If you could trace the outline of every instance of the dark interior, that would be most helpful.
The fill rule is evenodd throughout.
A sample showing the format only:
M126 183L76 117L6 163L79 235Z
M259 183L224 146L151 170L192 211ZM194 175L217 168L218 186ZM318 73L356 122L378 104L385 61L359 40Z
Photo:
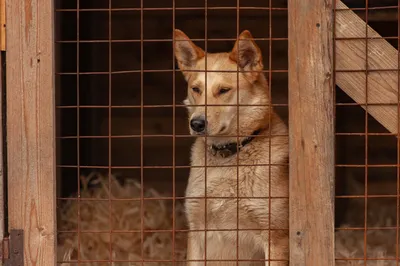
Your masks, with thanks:
M78 174L87 174L94 170L108 172L111 164L111 172L121 179L128 178L141 179L141 163L148 168L143 170L143 183L171 192L174 178L177 195L183 195L189 169L183 167L172 169L174 156L176 166L188 166L190 147L193 139L188 136L186 110L181 105L186 93L186 84L180 72L173 68L172 36L173 24L194 39L203 39L194 42L205 49L204 35L207 31L207 50L211 52L230 51L238 32L247 29L251 31L263 53L265 69L271 85L273 103L277 105L275 109L287 123L288 69L287 13L285 0L264 1L254 0L240 1L239 29L237 23L237 0L209 1L206 24L204 1L164 0L143 1L145 10L141 11L140 0L82 0L78 8L76 0L56 0L56 33L57 131L58 197L69 197L78 191ZM369 136L367 142L364 135L341 136L336 137L336 163L342 165L354 165L365 164L366 157L371 165L398 164L397 139L393 136ZM336 132L341 133L388 132L357 104L344 106L339 104L336 109ZM336 191L338 195L346 194L345 178L350 174L363 181L367 171L369 179L394 179L398 176L396 167L337 167L337 180ZM369 10L369 24L384 37L398 36L397 14L383 10ZM369 6L398 6L397 0L369 0ZM336 93L336 103L355 103L338 87ZM346 200L337 200L336 224L340 224L341 214L347 205ZM350 8L365 8L365 1L345 0ZM143 123L143 137L143 157L141 157L141 127ZM397 49L398 39L387 40ZM358 15L365 18L365 11L359 10ZM216 9L217 2L226 9ZM386 16L379 16L383 12L389 12ZM177 137L171 137L174 130ZM268 10L270 3L274 9ZM368 155L365 146L368 142ZM78 31L80 42L77 44Z

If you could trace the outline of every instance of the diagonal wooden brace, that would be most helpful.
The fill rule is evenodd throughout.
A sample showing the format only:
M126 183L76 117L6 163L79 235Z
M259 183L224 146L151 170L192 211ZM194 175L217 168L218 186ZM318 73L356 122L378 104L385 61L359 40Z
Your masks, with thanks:
M363 20L340 1L337 1L337 5L335 30L336 44L335 48L336 56L336 84L356 102L360 104L364 109L390 132L397 134L398 130L398 93L399 81L398 60L398 51L389 43L385 40ZM368 56L368 70L378 70L368 72L368 85L366 72L367 54ZM342 40L339 38L353 38L353 40ZM354 70L361 70L356 72L350 72ZM362 38L368 37L368 40ZM351 71L349 72L340 72L342 71Z

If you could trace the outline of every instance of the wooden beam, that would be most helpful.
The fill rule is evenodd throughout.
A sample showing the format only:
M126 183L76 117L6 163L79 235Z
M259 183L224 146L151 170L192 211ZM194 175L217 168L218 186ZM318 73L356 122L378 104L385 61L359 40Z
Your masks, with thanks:
M7 38L7 127L8 179L9 229L24 229L24 257L25 265L56 265L56 241L55 166L55 133L54 72L53 3L55 1L41 0L6 0Z
M290 262L290 266L335 266L334 253L334 116L333 61L333 36L332 31L333 25L332 6L331 1L315 1L293 0L289 0L289 124L290 156Z
M5 51L6 47L6 18L5 4L6 0L0 0L0 51Z
M4 156L3 143L3 125L4 121L3 110L3 102L2 98L4 94L4 76L5 71L4 66L4 52L0 52L0 159L0 215L0 236L2 240L5 235L5 193L4 186L5 188L4 180L5 176L4 175L4 169L3 160ZM0 252L3 251L3 241L0 241ZM4 254L0 254L0 258L3 259L2 256Z
M335 41L336 57L336 84L356 102L360 104L366 110L365 103L372 104L367 107L368 113L384 126L389 131L393 133L397 133L398 123L398 111L397 107L398 99L398 71L394 70L398 68L398 52L390 43L383 39L376 39L382 37L351 10L342 10L349 8L339 0L336 7L341 10L336 11L336 38L358 38L360 39L346 40L339 39ZM375 70L368 73L368 78L366 77L367 53L367 45L368 47L368 70ZM368 40L368 44L362 38L367 38L367 28L368 30L368 38L376 38ZM358 72L340 72L341 70L348 71L358 70ZM395 71L386 71L391 69Z

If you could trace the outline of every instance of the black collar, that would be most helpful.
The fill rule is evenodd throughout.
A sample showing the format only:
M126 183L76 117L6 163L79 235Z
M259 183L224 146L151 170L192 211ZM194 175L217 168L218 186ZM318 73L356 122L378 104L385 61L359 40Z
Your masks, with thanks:
M248 144L255 138L254 136L258 135L263 130L259 129L253 132L251 137L246 137L238 146L238 142L234 142L218 146L214 145L215 144L211 145L209 149L214 156L218 154L219 155L224 158L228 157L235 154Z

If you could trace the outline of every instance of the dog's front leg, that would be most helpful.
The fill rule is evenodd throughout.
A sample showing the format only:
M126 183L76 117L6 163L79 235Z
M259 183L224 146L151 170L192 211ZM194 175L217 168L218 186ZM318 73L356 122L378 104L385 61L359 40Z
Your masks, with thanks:
M205 232L189 232L188 237L187 258L187 266L204 266L205 264L204 244ZM192 261L189 260L194 260Z
M264 251L265 257L264 255L265 262L265 266L270 266L269 255L269 245L270 244L266 243L264 245Z
M265 266L288 266L289 264L288 260L289 256L288 236L285 230L275 230L271 232L271 243L266 239L264 242L264 247L265 261L266 259Z

